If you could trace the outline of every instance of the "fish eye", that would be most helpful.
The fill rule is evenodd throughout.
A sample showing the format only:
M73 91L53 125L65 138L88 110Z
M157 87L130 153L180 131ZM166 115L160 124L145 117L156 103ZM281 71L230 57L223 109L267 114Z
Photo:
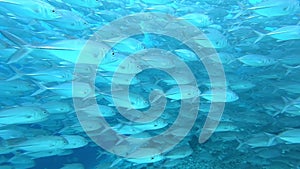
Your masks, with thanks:
M55 13L56 12L53 8L52 12Z

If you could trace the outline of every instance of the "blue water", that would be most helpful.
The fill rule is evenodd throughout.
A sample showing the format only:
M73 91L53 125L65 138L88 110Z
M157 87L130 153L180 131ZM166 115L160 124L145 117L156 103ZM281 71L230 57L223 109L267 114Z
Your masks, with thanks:
M93 169L120 168L149 169L153 168L174 169L229 169L233 168L284 169L300 169L300 163L300 37L300 0L174 0L122 0L118 1L78 0L0 0L0 169Z

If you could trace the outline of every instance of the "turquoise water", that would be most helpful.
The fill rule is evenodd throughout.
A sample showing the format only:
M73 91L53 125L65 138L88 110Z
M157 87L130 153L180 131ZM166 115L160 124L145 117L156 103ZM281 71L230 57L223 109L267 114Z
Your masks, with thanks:
M118 1L80 0L0 0L0 165L0 169L88 169L125 168L144 169L148 168L201 169L229 169L234 168L283 169L300 168L300 84L300 19L299 0L174 0L122 0Z

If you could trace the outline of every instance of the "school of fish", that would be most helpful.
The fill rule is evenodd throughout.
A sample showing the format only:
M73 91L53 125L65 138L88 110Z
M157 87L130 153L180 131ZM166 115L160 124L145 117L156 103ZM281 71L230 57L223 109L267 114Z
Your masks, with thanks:
M112 0L0 0L0 169L96 169L117 168L152 169L156 168L173 169L220 169L243 168L278 169L300 169L300 11L299 0ZM167 14L196 27L203 32L210 42L203 38L192 37L200 48L212 48L217 52L219 60L209 55L200 57L186 45L174 38L145 32L118 42L114 38L99 42L89 40L98 30L116 20L137 13L160 13ZM190 132L186 133L180 128L189 124L180 124L178 128L171 133L172 138L183 137L182 141L167 151L161 153L161 149L149 148L148 142L143 142L143 138L148 138L163 134L176 120L182 104L188 101L194 102L197 98L201 100L196 118L192 120L191 109L184 112L183 117L191 121L195 121ZM226 100L213 92L212 87L219 84L212 85L203 62L207 59L212 65L221 61L226 76ZM142 139L138 144L126 145L126 140L121 139L113 140L109 134L99 138L110 147L109 152L96 144L89 136L103 135L110 130L98 123L103 117L113 130L119 134ZM217 127L205 128L213 133L208 140L201 144L197 141L206 118L219 122ZM94 71L92 67L78 67L81 73L75 74L74 69L80 56L84 56L83 64L95 64L101 51L108 51ZM226 104L221 118L208 116L213 102ZM171 23L165 26L178 34L189 35L188 30L181 30ZM114 25L114 29L102 34L126 31L123 25ZM117 152L142 158L123 158L110 152ZM73 98L83 100L80 108L74 109ZM164 146L169 140L158 140L153 139L152 144ZM133 21L132 26L148 27L141 22ZM178 62L184 62L192 73L188 73ZM177 59L163 56L168 54L176 55ZM162 49L170 53L163 53L152 48ZM79 121L77 114L85 114ZM90 103L91 98L96 98L96 103ZM143 156L148 153L157 154L152 156ZM96 78L90 81L93 72ZM152 51L142 55L144 50ZM142 116L148 117L140 122ZM109 45L117 43L111 49ZM165 72L172 72L175 77ZM76 79L90 79L85 81ZM84 47L89 43L89 48ZM71 89L76 85L76 90Z

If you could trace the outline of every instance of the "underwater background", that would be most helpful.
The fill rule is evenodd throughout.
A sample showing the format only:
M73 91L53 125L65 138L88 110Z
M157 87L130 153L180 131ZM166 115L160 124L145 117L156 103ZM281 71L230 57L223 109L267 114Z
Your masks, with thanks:
M266 169L300 169L300 0L104 0L0 0L0 169L106 169L110 168L139 169L157 168L168 169L229 169L233 168Z

